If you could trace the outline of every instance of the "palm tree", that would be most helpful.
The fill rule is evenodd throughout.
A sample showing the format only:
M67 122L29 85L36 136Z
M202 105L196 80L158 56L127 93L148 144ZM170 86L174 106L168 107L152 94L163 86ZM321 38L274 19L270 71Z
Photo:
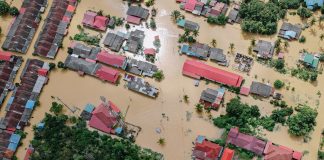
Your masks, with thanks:
M198 30L194 30L193 32L193 36L196 37L199 35L199 31Z
M323 41L324 39L324 34L321 34L320 36L320 40Z
M316 21L315 17L313 17L310 22L310 25L313 26L314 25Z
M276 48L280 47L281 43L282 42L280 38L276 40L275 43L274 48Z
M163 138L159 138L159 141L158 139L157 143L162 146L165 145L165 139Z
M186 29L185 30L184 36L186 36L186 37L190 35L190 30Z
M216 39L212 39L211 44L214 48L216 47L217 43Z
M188 95L184 95L183 98L186 104L187 103L189 102L189 96Z
M175 22L179 19L181 15L180 11L176 10L174 10L173 12L172 10L171 17L174 22Z
M230 43L230 44L229 48L231 53L233 54L235 47L234 43Z
M255 44L256 40L254 39L252 39L251 42L251 46L255 46Z

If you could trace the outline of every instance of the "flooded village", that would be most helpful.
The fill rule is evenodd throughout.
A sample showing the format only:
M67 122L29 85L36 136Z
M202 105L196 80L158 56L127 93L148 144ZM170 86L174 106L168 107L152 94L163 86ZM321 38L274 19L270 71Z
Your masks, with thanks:
M323 159L324 100L321 95L324 91L323 62L324 28L322 22L321 4L316 4L319 9L311 12L309 18L301 18L297 9L288 9L284 18L279 20L274 34L252 33L243 30L242 25L244 18L240 17L240 10L246 9L242 1L190 0L155 0L153 4L147 7L148 0L138 3L119 0L22 0L5 0L10 6L18 9L19 14L0 15L0 69L1 103L0 120L0 159L38 159L49 154L40 144L47 147L45 133L48 134L50 114L55 117L63 114L69 116L66 128L73 128L71 117L76 117L86 123L87 130L98 132L100 136L109 135L128 145L128 140L142 148L139 152L144 155L154 155L156 159L178 160L187 159L221 159L310 160ZM71 159L98 159L96 154L91 152L79 157L64 152L69 149L65 148L58 156L69 155ZM313 10L315 1L306 1L298 7ZM55 108L62 109L60 113L56 112ZM81 138L79 142L87 142Z

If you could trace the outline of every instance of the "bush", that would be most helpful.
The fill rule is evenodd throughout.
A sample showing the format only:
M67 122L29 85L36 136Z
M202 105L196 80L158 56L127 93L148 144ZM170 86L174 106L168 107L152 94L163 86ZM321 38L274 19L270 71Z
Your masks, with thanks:
M9 14L12 16L18 16L19 14L19 10L15 7L11 7L9 11Z
M318 114L318 112L314 109L313 109L308 106L304 105L304 106L297 107L296 110L298 113L288 118L287 125L288 123L288 132L293 135L298 136L305 136L309 134L309 132L313 131L314 127L316 124L316 118Z
M279 4L281 8L288 9L298 9L300 6L300 0L280 0Z
M306 41L306 37L305 36L301 36L299 40L300 43L305 43Z
M210 16L207 18L207 23L221 25L225 25L228 19L228 17L226 17L223 13L221 14L220 15L216 17Z
M285 83L280 80L276 80L274 83L274 87L277 89L281 89L284 85L284 84Z
M2 16L8 14L8 13L10 9L10 8L9 4L5 1L1 0L3 1L0 1L0 16Z
M297 11L297 13L300 17L304 19L304 18L308 18L312 16L312 12L308 9L304 7L300 7Z
M52 112L56 115L60 114L62 112L63 106L62 104L58 104L57 102L52 102L52 105L50 109L50 112Z
M49 70L52 70L56 68L56 64L51 62L50 64L49 62Z
M162 70L160 70L158 71L153 74L153 78L158 81L160 81L164 79L164 74Z

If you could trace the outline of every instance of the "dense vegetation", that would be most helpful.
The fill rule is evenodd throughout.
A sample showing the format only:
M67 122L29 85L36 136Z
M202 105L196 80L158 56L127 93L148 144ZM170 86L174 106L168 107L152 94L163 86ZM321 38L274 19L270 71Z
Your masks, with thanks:
M210 16L207 18L207 23L219 25L225 25L227 23L228 17L227 18L224 14L220 14L220 15L216 17Z
M247 32L263 34L267 34L268 35L276 33L277 29L277 22L279 19L284 17L286 13L286 10L281 8L276 4L270 1L270 2L265 3L258 0L246 0L243 4L242 2L241 8L239 12L240 16L242 19L241 27L243 31Z
M78 24L78 28L80 32L79 34L74 35L73 40L80 41L82 41L89 45L92 45L99 46L100 38L101 37L97 36L89 35L89 33L85 33L83 28L79 25Z
M162 155L154 152L148 149L143 149L127 140L113 138L107 135L102 135L95 131L89 131L86 127L85 121L78 119L75 121L67 121L69 120L68 116L62 114L55 116L48 114L47 113L44 120L45 124L45 128L40 130L36 129L34 131L35 136L31 143L35 149L35 153L31 155L33 160L52 160L56 159L75 160L91 159L110 160L118 160L122 159L129 160L157 160L162 159ZM73 125L66 125L68 123L75 122Z
M316 110L309 107L310 106L303 105L305 106L300 106L295 109L298 113L289 117L287 122L289 129L289 133L296 136L304 136L308 135L312 130L313 132L314 127L316 124L316 120L317 114L318 114Z
M10 8L9 4L5 1L0 1L0 16L2 16L8 14L8 13L10 9Z

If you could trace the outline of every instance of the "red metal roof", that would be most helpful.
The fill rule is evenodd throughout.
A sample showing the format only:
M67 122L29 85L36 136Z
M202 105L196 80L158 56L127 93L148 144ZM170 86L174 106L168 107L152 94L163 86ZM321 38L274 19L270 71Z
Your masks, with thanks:
M111 54L106 51L102 50L99 54L97 54L96 60L102 63L103 63L116 67L122 67L126 59L126 57L120 55L112 54Z
M30 160L30 158L31 154L35 151L34 150L33 148L28 148L26 152L26 154L24 158L24 160Z
M48 70L46 69L41 69L43 68L39 69L38 70L38 75L40 75L46 77L48 72Z
M103 106L105 105L101 104L94 110L92 114L93 114L89 122L90 127L96 128L97 129L103 132L110 133L114 133L114 131L112 128L117 122L117 117L112 112L112 110L116 112L117 111L119 111L119 109L114 105L112 105L112 102L109 102L111 108L107 107L109 106ZM117 112L118 113L120 112Z
M270 142L267 142L266 146L264 150L264 159L267 160L292 160L293 154L293 150L289 148L283 146L279 146L275 145Z
M12 54L10 52L0 51L0 60L9 61L10 61Z
M91 25L92 26L96 15L98 14L96 13L91 11L87 11L84 15L82 22L84 25Z
M145 55L155 55L156 54L156 50L153 48L147 48L149 49L145 49L144 52Z
M139 25L141 21L141 18L129 15L128 15L126 19L127 22L130 23L134 24Z
M226 71L213 67L201 62L193 60L186 60L186 61L183 66L183 69L182 74L190 77L198 79L203 78L217 82L223 84L236 87L240 87L243 80L243 77L239 75Z
M196 142L195 147L193 153L193 157L194 155L196 159L216 159L219 155L222 149L222 147L215 143L209 142L211 141L203 140L203 142L201 143Z
M226 148L223 153L221 160L232 160L234 156L234 150L232 150L228 148Z
M185 3L184 8L187 12L188 11L192 12L195 8L197 1L198 0L189 0Z
M108 67L102 66L101 68L97 70L95 74L96 74L97 77L103 80L107 81L111 83L116 83L117 80L119 76L119 72L118 71Z
M67 11L71 12L74 12L76 7L71 5L68 5L67 10Z
M94 27L97 29L104 31L106 30L108 22L109 19L107 17L101 16L97 16L96 15L95 20L93 24L93 28Z
M246 87L241 87L240 94L243 95L248 96L250 92L250 88Z

